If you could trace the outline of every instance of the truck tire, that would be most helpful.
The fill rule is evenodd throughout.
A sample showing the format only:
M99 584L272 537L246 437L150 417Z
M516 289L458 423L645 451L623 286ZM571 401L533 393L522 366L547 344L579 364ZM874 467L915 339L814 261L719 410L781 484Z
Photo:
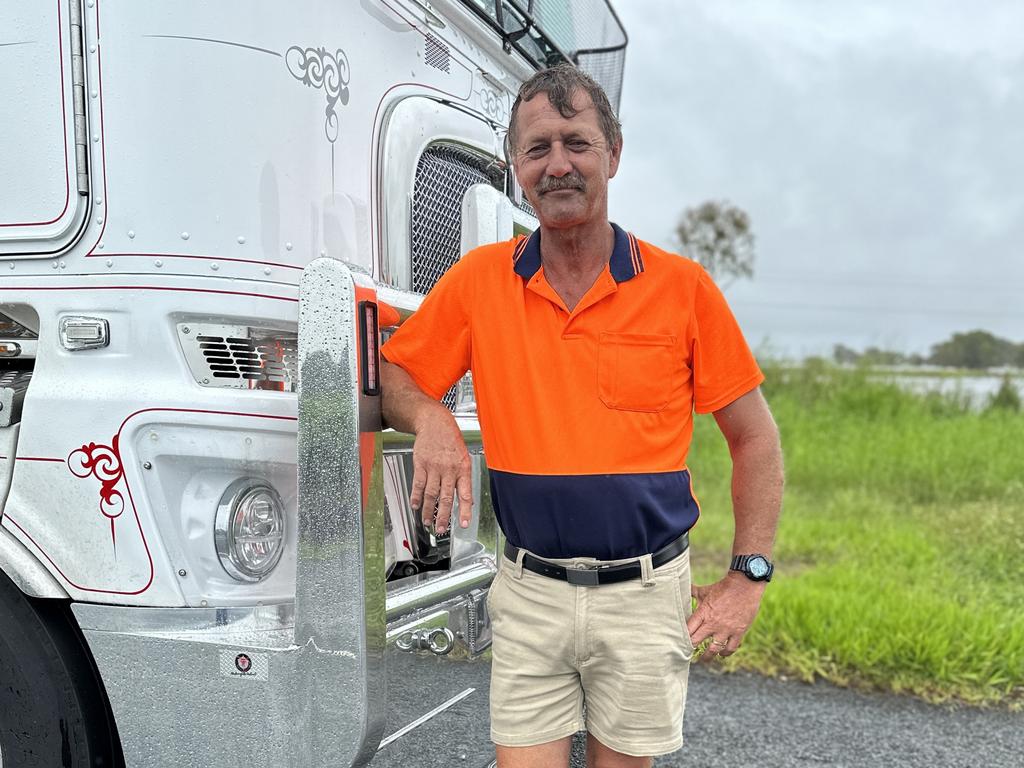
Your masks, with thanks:
M105 692L79 629L72 616L67 601L29 599L0 571L0 768L121 768L123 761Z

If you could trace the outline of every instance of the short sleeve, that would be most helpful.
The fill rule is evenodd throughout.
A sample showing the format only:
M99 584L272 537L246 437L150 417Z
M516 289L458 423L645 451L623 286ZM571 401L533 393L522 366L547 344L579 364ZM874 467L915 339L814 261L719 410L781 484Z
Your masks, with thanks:
M471 327L473 288L470 264L465 256L447 271L430 291L419 308L394 334L381 349L381 354L387 361L403 368L425 394L439 401L452 385L461 378L470 367L471 355Z
M723 408L760 385L764 377L722 293L705 270L700 268L695 292L692 347L693 379L695 410L699 413L709 413Z

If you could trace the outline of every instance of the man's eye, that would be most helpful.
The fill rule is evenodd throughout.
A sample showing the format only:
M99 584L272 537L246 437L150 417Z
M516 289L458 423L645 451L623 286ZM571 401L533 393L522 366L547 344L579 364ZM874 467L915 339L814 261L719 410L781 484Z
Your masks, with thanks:
M568 142L569 147L573 149L584 149L589 147L589 142L581 139L575 139Z
M535 145L527 149L526 154L531 157L539 157L546 153L548 147L545 145Z

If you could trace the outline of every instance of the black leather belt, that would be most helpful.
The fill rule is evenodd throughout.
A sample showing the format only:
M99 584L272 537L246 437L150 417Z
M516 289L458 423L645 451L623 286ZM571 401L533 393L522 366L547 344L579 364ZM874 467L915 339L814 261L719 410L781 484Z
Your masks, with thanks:
M616 565L603 565L591 567L568 568L554 564L525 553L522 560L523 568L532 572L552 578L566 581L574 585L594 586L602 584L616 583L641 577L641 566L639 561ZM689 548L688 532L684 534L652 555L652 565L656 568L676 558ZM520 550L506 540L504 555L513 562L517 560Z

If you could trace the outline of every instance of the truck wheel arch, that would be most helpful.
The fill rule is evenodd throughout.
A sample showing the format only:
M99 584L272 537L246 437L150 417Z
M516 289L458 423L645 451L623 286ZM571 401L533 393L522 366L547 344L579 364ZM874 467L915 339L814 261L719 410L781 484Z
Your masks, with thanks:
M26 596L10 578L0 573L0 709L6 713L0 725L0 747L5 768L33 768L60 764L72 768L115 768L124 764L119 741L107 698L91 655L69 607L69 601L40 599Z
M14 536L0 525L0 571L7 576L22 593L31 597L53 599L69 599L68 593L51 572Z

